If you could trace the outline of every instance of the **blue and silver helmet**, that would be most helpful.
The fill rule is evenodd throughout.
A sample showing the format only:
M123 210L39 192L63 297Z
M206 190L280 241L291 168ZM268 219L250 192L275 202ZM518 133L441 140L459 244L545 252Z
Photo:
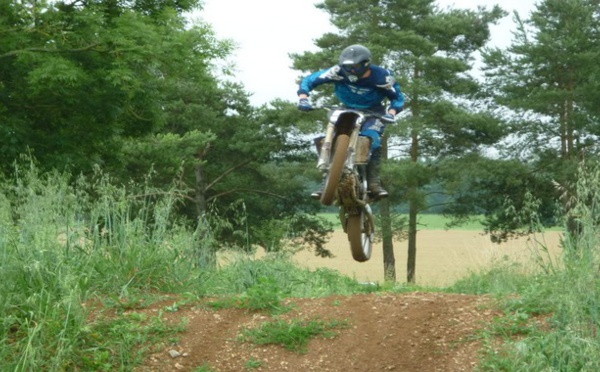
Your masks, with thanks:
M341 68L346 74L361 77L366 72L369 67L372 55L368 48L358 44L357 44L346 47L341 53L339 59L339 64Z

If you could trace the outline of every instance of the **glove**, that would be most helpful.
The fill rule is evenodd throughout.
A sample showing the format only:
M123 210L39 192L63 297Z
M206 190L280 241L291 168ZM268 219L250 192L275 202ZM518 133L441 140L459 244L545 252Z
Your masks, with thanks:
M299 101L298 105L298 109L302 111L310 111L313 109L308 99L309 98L301 98Z
M389 113L386 113L386 114L382 116L382 120L388 122L392 123L395 122L395 116Z

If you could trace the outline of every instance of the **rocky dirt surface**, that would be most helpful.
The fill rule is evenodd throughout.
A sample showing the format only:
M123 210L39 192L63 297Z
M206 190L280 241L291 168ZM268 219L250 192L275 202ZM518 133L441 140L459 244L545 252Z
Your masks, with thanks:
M274 316L263 312L253 312L246 309L213 309L201 303L187 305L174 312L164 312L165 319L176 324L187 319L186 330L179 335L178 343L159 347L137 371L353 371L473 371L480 357L481 343L478 333L498 315L491 299L479 296L418 292L402 294L378 293L308 299L291 299L286 302L292 309L281 315ZM343 322L345 326L334 330L335 336L328 338L317 336L311 340L304 352L291 351L280 345L257 345L239 339L243 330L274 320L314 320ZM157 313L174 301L155 304L144 311Z

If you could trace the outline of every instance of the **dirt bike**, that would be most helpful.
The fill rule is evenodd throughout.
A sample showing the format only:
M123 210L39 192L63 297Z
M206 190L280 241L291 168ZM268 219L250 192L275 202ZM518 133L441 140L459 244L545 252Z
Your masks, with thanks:
M375 223L373 214L369 203L373 201L368 191L367 184L367 166L370 155L370 138L359 135L363 123L369 118L376 117L387 122L381 114L369 111L332 106L321 106L328 110L328 123L325 136L318 137L315 141L319 155L317 168L325 173L325 179L320 200L321 204L328 206L334 204L339 205L339 216L343 231L347 234L353 259L359 262L370 260L375 230Z

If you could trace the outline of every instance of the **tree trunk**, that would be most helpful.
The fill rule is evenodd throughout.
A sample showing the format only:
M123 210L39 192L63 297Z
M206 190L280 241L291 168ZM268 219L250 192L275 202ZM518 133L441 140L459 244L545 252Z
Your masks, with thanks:
M388 199L385 199L380 202L381 228L382 232L383 254L384 276L384 282L396 282L396 274L395 259L393 247L393 236L391 224L390 203Z
M419 208L417 199L418 189L418 181L412 180L408 189L409 201L408 241L407 272L407 283L415 283L416 272L417 224L417 217ZM416 164L418 161L419 150L418 133L416 129L413 129L411 136L411 148L410 152L411 156L411 161Z
M198 253L198 264L200 268L216 268L217 259L215 246L212 241L211 236L210 225L208 220L206 191L207 183L203 164L201 161L195 168L195 201L196 205L198 226L197 227L197 238L195 241L195 247L194 251ZM202 160L208 149L208 147L202 151L198 152L197 159Z
M408 233L408 246L407 269L407 283L415 283L416 271L416 249L417 227L417 220L418 208L416 200L409 200L409 210ZM408 190L410 195L416 195L416 187L412 187Z
M195 167L195 176L196 180L195 189L195 201L197 213L198 216L204 216L207 210L207 204L205 191L206 185L206 181L205 177L204 168L202 164L200 164Z
M386 198L380 201L380 215L381 217L380 222L382 234L383 255L384 275L384 282L396 282L396 273L395 260L393 248L393 236L391 220L390 205L389 199ZM387 137L383 136L382 139L382 146L381 153L382 159L387 160L388 158L388 148Z

